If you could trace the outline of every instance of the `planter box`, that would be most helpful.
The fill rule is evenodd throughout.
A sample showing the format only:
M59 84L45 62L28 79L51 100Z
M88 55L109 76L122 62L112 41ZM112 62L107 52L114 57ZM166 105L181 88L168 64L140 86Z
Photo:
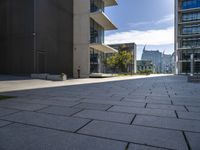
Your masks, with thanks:
M200 75L195 75L193 76L188 76L188 82L200 82Z
M63 81L67 80L67 76L66 75L60 76L62 75L47 75L47 80L58 81Z
M31 74L31 78L36 79L41 79L46 80L48 75L49 74Z

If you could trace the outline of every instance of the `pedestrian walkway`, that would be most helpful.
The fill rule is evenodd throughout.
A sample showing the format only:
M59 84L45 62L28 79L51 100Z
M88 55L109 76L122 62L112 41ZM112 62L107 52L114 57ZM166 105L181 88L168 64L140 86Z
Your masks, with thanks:
M83 84L63 84L50 86L48 81L49 87L45 86L38 86L33 89L29 87L25 90L14 88L9 92L10 82L14 87L14 81L9 81L5 89L6 81L0 81L0 89L3 89L0 95L17 96L16 98L4 100L0 100L0 150L95 150L163 150L167 149L171 150L200 150L200 84L188 83L186 77L182 76L151 76L147 78L123 78L123 77L112 79L85 79Z

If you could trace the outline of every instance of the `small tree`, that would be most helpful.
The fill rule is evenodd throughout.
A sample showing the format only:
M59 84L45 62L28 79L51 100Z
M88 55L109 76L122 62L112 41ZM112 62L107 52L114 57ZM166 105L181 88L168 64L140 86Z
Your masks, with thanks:
M132 61L132 54L130 52L126 51L122 50L124 51L119 51L119 53L116 53L111 56L112 57L107 58L105 64L110 67L116 71L117 68L121 70L122 72L126 72L127 71L127 67L129 63L130 65Z

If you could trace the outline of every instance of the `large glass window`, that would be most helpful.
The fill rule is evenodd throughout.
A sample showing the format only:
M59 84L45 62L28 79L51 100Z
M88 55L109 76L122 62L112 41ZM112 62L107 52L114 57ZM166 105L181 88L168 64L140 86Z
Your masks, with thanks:
M181 47L184 48L198 47L200 47L200 38L184 38L183 40L182 38L182 43Z
M90 21L90 42L93 43L101 43L99 44L104 43L104 31L103 27L102 27L98 24L92 19Z
M182 34L199 34L200 32L200 25L198 24L196 25L192 25L186 26L188 25L184 26L183 25Z
M194 13L186 13L182 15L182 20L183 22L192 21L196 21L200 20L200 12L196 12Z
M102 0L90 0L90 5L91 3L90 8L91 10L89 11L93 12L100 11L104 11L104 1Z
M196 8L200 7L200 0L184 0L182 3L182 9L187 9Z

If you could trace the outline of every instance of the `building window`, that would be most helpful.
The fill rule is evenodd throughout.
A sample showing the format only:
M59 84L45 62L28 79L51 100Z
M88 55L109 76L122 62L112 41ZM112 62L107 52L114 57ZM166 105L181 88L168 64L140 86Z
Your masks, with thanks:
M188 34L199 34L200 32L200 26L198 23L197 25L187 26L183 26L182 30L182 34L185 34L183 35Z
M90 10L91 12L102 11L104 12L104 1L102 0L90 0Z
M189 9L196 8L200 7L200 0L184 0L182 3L182 9Z
M102 27L98 24L92 19L90 21L90 42L93 43L97 43L101 44L104 43L104 31L103 27Z
M182 21L185 22L192 21L196 21L200 20L200 12L196 12L194 13L184 13L182 16Z
M200 38L184 38L183 40L182 38L181 44L181 48L189 48L196 47L200 47Z

